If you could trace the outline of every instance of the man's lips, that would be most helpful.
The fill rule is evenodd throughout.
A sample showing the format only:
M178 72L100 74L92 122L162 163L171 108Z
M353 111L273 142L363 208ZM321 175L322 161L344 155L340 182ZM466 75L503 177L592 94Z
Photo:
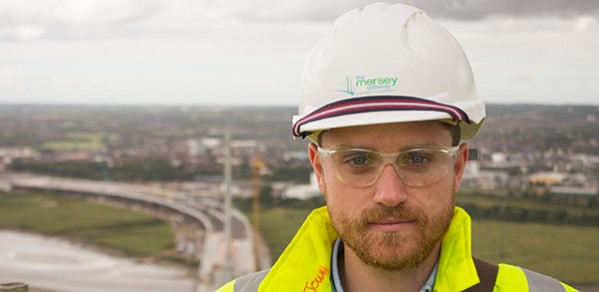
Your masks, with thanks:
M397 232L402 231L415 225L417 221L412 219L398 218L381 218L368 222L369 226L377 230L385 232Z

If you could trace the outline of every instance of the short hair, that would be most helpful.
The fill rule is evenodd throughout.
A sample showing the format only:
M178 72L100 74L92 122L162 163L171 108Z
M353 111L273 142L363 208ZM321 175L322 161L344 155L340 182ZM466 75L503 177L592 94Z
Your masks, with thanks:
M459 145L460 141L461 133L461 129L459 123L453 124L447 123L443 123L447 129L448 129L451 136L452 142L452 146L456 146Z

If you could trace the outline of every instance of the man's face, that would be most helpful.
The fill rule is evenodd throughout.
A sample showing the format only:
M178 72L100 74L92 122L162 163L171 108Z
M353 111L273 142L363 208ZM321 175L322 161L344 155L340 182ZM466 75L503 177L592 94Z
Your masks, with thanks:
M388 270L400 270L414 268L430 255L433 249L438 246L450 223L453 216L454 196L459 186L467 156L467 146L460 147L455 159L450 159L449 172L439 180L427 186L411 187L405 185L391 165L385 165L376 182L366 187L357 187L338 179L336 166L331 157L320 157L316 145L310 145L310 158L317 177L320 189L325 196L333 225L348 248L364 263L371 266ZM417 147L451 147L451 137L446 127L438 122L413 122L342 128L329 130L322 134L322 147L330 149L349 148L363 148L385 153L395 152Z

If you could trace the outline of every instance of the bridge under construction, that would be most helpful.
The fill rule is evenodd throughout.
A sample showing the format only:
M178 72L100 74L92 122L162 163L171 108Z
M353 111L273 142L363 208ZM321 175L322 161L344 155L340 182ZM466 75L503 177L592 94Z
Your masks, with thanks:
M199 262L197 276L198 280L197 291L212 291L234 277L270 267L271 261L268 250L259 238L254 238L255 233L246 216L234 207L227 210L226 205L217 197L200 196L149 186L132 184L74 179L15 173L3 173L0 177L0 190L9 191L30 190L74 194L88 197L97 200L120 204L133 209L141 209L169 222L174 228L179 248ZM231 228L226 228L229 223Z

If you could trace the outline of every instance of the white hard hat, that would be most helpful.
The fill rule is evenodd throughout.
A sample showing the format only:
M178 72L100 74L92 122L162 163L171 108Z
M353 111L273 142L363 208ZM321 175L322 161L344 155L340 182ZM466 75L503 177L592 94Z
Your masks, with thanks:
M449 33L420 10L413 7L399 4L375 3L365 7L362 11L355 9L339 17L332 28L318 41L307 60L302 75L300 103L297 114L293 118L293 134L297 137L332 128L399 122L437 120L459 122L461 129L461 140L467 140L476 136L485 117L485 107L483 101L477 97L470 65L461 47Z

